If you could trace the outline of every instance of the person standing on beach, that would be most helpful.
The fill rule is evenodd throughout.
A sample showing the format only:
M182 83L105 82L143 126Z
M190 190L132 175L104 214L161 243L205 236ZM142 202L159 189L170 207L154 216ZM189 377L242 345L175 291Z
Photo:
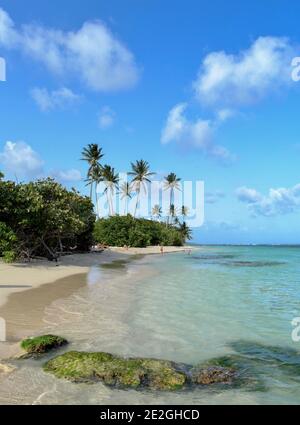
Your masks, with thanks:
M164 248L162 244L160 247L160 252L163 256L164 252Z

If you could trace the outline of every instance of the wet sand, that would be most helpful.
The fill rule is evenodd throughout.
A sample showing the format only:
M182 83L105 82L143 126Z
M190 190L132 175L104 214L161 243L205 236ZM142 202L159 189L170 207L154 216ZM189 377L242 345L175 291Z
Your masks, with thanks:
M44 260L34 260L29 263L7 264L0 261L0 307L6 302L9 295L13 293L20 292L32 289L48 283L54 282L60 279L77 274L88 273L90 267L107 263L117 260L125 260L134 255L160 254L160 247L137 248L130 248L128 249L115 247L107 249L102 252L97 252L82 254L75 254L68 256L61 257L60 261L57 263ZM164 247L164 253L182 252L191 248L181 247Z
M55 301L59 299L68 297L82 287L86 286L86 273L76 275L63 278L51 283L46 284L28 291L14 293L9 296L7 301L0 309L0 317L4 318L6 322L6 335L7 343L0 342L0 359L7 358L16 355L20 352L19 345L19 341L25 338L33 335L45 324L43 320L45 308Z
M45 309L57 300L66 298L87 285L87 276L91 269L100 266L108 272L114 269L126 268L126 263L142 258L146 254L158 254L161 247L150 247L145 249L137 249L111 248L102 252L98 252L87 254L79 254L63 257L58 265L44 261L34 261L28 264L17 264L11 265L0 263L0 317L6 320L6 342L0 342L0 359L4 359L20 353L19 340L34 335L45 325L44 318ZM172 252L185 251L187 248L169 247L165 249L165 253Z
M76 254L62 257L58 263L41 260L34 260L29 263L6 264L0 261L0 306L6 302L9 295L13 293L26 291L58 280L63 278L88 272L91 267L103 263L113 261L117 259L121 259L126 256L115 252L108 251L83 254Z

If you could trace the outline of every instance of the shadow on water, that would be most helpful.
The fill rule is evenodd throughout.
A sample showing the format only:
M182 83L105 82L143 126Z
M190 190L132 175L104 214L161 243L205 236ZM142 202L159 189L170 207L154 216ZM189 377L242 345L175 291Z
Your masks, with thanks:
M269 267L278 266L286 264L287 263L275 261L234 261L230 262L227 262L223 264L227 266L240 267Z
M205 264L218 264L231 267L269 267L285 265L287 263L280 261L265 261L261 260L257 261L249 261L237 260L239 261L233 260L239 255L235 254L211 254L213 255L206 254L201 255L195 255L188 257L192 260L199 260Z
M244 341L238 341L231 344L231 347L238 353L254 362L259 366L260 364L265 365L269 367L275 367L285 372L300 378L300 351L289 347L272 346L266 345L259 343L255 343Z
M120 260L115 260L111 262L101 264L100 267L104 269L115 270L122 270L127 268L127 267L131 262L139 260L143 258L143 255L136 254L138 255L132 255L125 260L124 259Z
M189 258L196 260L212 260L225 259L229 259L237 257L237 255L235 254L204 254L200 255L191 255Z
M112 270L121 269L126 269L128 262L125 260L116 260L110 263L105 263L101 264L101 268L106 269Z

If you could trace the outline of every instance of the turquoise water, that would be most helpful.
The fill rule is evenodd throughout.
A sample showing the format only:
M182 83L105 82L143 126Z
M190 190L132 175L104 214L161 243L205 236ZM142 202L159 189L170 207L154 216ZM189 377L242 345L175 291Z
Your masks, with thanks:
M233 364L239 368L244 379L239 386L201 388L191 391L171 393L159 393L116 390L105 387L101 384L89 385L76 385L58 380L41 372L41 362L25 362L21 368L0 386L0 403L11 401L13 391L18 390L14 400L24 403L47 404L65 403L104 404L149 403L217 404L245 403L258 404L300 404L300 343L292 340L292 319L300 315L300 248L286 247L201 247L190 254L184 253L146 257L142 260L135 260L131 265L123 263L117 267L101 267L92 269L88 277L86 286L66 299L58 300L45 310L45 331L64 335L72 342L71 349L107 351L126 356L144 356L169 359L193 365L217 358L223 364ZM28 384L32 391L28 395Z
M300 403L300 342L292 341L292 318L300 316L300 249L292 247L209 247L185 256L180 254L172 255L157 262L156 266L159 270L159 275L144 282L138 289L143 296L138 296L139 302L131 318L131 326L138 330L139 335L145 334L140 352L146 352L158 357L162 356L193 364L224 355L239 356L238 362L242 368L251 369L252 374L259 382L258 388L264 387L264 392L258 391L254 394L257 402Z

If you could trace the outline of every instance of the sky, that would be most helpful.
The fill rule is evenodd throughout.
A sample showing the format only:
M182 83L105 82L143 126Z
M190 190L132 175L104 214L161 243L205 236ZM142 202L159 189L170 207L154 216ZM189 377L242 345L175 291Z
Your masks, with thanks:
M88 0L81 2L66 0L43 2L36 0L0 0L0 56L6 61L6 81L0 81L0 168L8 178L24 181L51 175L69 187L73 186L88 195L84 182L87 167L80 159L82 148L89 143L97 143L105 150L104 162L123 172L129 169L131 161L144 158L161 177L173 171L184 181L205 181L205 220L203 226L194 230L194 241L201 243L300 243L299 213L300 209L300 180L299 171L300 149L300 83L294 58L300 56L300 31L299 24L300 4L278 0L225 1L133 0Z

